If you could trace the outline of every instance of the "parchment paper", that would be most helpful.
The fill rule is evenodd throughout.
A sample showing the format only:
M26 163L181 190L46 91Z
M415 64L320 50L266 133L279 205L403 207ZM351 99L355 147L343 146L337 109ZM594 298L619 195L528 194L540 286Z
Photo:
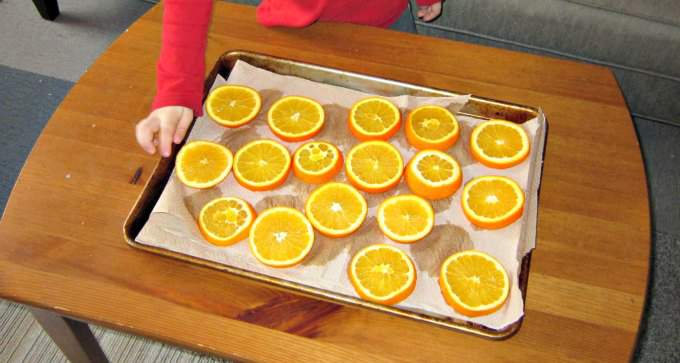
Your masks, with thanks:
M412 245L394 243L384 236L376 225L375 212L380 202L391 195L409 193L404 181L396 188L386 193L375 195L364 193L369 207L367 219L357 232L347 238L329 239L316 232L315 246L301 265L286 269L269 268L259 263L252 255L245 240L228 247L214 247L202 238L195 221L202 206L218 196L237 196L250 202L258 213L272 206L289 206L302 210L307 196L316 187L299 181L292 173L282 187L270 192L252 192L240 186L231 174L217 188L201 191L183 186L173 173L147 222L136 238L137 242L236 267L351 296L358 297L347 278L346 267L353 254L365 246L376 243L388 243L404 250L412 257L418 271L417 285L411 296L396 307L438 317L447 317L475 322L493 329L502 329L523 316L523 300L517 284L521 258L535 246L536 210L536 194L543 148L544 126L542 113L540 118L522 124L532 141L532 151L529 159L518 166L504 170L489 169L470 158L467 144L472 128L482 120L464 116L457 117L461 125L461 138L449 152L461 164L464 182L478 175L502 175L512 177L528 194L523 218L508 227L495 231L479 229L469 223L463 214L460 205L461 188L450 198L432 203L436 213L434 230L428 237ZM333 142L345 155L357 141L349 132L346 125L347 114L353 103L371 95L353 90L269 72L239 61L234 67L227 81L218 76L212 88L228 83L246 85L259 91L263 99L263 107L256 120L239 129L225 129L204 116L197 119L188 141L199 139L222 143L235 152L248 141L261 138L270 138L281 142L292 154L301 143L283 143L271 133L266 122L266 112L271 104L282 96L299 95L313 98L322 104L326 112L326 123L322 132L313 139ZM497 313L477 318L468 318L455 312L442 298L438 285L438 271L444 259L455 252L469 249L481 250L499 259L509 274L511 289L508 301ZM422 97L400 96L389 98L404 112L423 104L441 105L456 113L468 101L468 96L448 97ZM415 153L401 131L389 141L399 149L406 164ZM346 181L344 171L335 176L337 181Z

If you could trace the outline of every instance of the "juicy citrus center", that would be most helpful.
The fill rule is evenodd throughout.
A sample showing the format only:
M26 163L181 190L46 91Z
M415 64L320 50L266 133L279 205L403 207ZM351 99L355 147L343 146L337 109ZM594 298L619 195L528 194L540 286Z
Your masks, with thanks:
M249 116L257 106L257 102L255 97L247 91L237 88L226 87L226 88L217 89L209 100L211 109L213 114L226 121L239 121Z
M317 162L326 158L329 152L325 151L321 151L319 147L315 148L313 148L310 157L309 157L311 161Z
M284 101L275 106L271 114L271 122L276 129L285 131L290 134L299 134L308 132L318 126L321 116L317 107L313 102L305 99L293 98Z
M429 228L432 223L430 219L430 211L420 202L416 200L401 199L397 202L385 204L383 212L385 225L388 229L400 235L416 235Z
M219 146L202 145L195 147L189 147L184 150L181 162L185 179L191 182L203 182L209 180L213 180L219 177L223 172L225 168L229 165L230 159Z
M411 117L413 121L413 129L417 136L429 140L439 140L448 136L455 132L457 128L457 123L453 117L444 109L436 107L424 108L416 110Z
M390 265L386 264L381 264L379 265L373 266L373 268L371 270L372 273L379 273L386 274L390 274L394 272Z
M476 307L493 303L499 300L503 294L504 289L506 282L504 273L498 269L493 262L479 256L474 255L460 256L446 267L446 277L448 285L455 294L460 298L462 302L471 307Z
M355 150L351 156L351 168L358 177L363 181L370 184L381 184L392 180L399 175L402 166L399 153L378 145L368 145Z
M251 239L253 240L259 255L268 260L283 261L289 260L303 253L308 247L311 236L307 226L301 218L284 211L275 211L262 217L252 232Z
M243 148L238 158L236 167L241 175L244 179L259 182L264 182L274 180L284 173L288 167L289 160L284 150L276 146L266 143L256 143Z
M348 187L329 187L325 188L320 192L315 194L313 202L309 204L309 209L314 219L321 222L324 227L335 230L344 230L356 224L357 220L361 218L364 212L365 202L347 186Z
M386 101L379 101L369 101L361 104L354 110L354 118L358 126L365 131L369 133L380 133L392 127L398 120L394 110Z
M438 129L441 124L441 123L438 119L434 118L426 118L422 121L421 125L422 125L424 129L433 130L433 131Z
M305 170L317 172L327 169L333 165L333 162L336 158L335 152L330 145L323 143L312 143L305 145L299 154L298 161Z
M469 189L469 193L468 202L472 210L478 215L483 217L492 218L498 217L506 214L516 207L518 200L515 190L510 184L501 180L484 180L478 182Z
M454 170L454 165L449 161L436 155L427 155L418 161L417 168L422 176L433 182L439 182L447 180L453 176Z
M215 203L207 207L204 213L203 222L208 230L221 237L227 237L232 235L247 222L248 214L242 205L235 201L231 200L224 201L224 200Z
M500 124L486 126L480 133L476 142L486 155L497 158L512 157L522 150L523 146L523 138L519 131L512 127Z
M355 264L355 270L356 276L363 287L370 291L372 295L380 297L385 297L399 290L408 283L411 272L409 264L400 253L387 249L374 249L367 252L359 257Z

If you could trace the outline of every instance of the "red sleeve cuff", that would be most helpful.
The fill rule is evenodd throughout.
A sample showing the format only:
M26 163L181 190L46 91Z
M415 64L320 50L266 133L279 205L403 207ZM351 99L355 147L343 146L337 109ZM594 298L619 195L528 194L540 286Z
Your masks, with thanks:
M203 115L202 98L202 94L188 93L177 93L175 94L157 94L153 101L151 109L153 110L167 106L183 106L192 109L195 118Z
M421 6L427 6L443 1L441 0L416 0L416 3Z

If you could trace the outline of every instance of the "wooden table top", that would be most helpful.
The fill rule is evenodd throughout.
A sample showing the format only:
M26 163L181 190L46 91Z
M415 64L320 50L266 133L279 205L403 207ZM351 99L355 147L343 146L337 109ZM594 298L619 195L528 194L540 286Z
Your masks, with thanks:
M304 30L263 28L255 23L254 8L217 2L208 45L207 68L226 50L242 49L449 90L542 107L550 123L540 201L537 249L533 252L524 324L516 335L504 341L492 341L380 313L313 300L266 287L226 273L143 252L126 245L122 225L158 158L146 155L136 144L133 125L147 113L154 93L155 64L160 44L162 10L158 5L129 28L80 79L52 117L35 146L15 186L0 226L0 296L113 328L236 359L267 361L445 361L450 359L532 361L624 361L632 356L645 298L650 255L650 224L646 179L637 137L622 95L611 72L602 67L347 24L316 24ZM139 166L145 171L140 184L129 184Z

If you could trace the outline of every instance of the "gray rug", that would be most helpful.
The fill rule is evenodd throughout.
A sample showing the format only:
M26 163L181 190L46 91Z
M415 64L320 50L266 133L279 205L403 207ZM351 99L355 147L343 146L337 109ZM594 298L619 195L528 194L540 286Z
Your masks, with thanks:
M653 253L653 264L648 302L640 336L640 343L636 352L636 362L680 362L680 303L680 219L678 215L680 202L678 188L680 181L680 127L670 126L642 120L635 120L644 152L650 182L655 231ZM0 145L0 210L4 209L5 203L15 179L29 151L51 114L71 87L71 82L0 66L0 125L6 138ZM0 362L65 362L65 358L32 318L20 305L0 300ZM143 338L98 327L92 327L104 350L112 362L216 362L221 360Z
M680 126L658 123L636 118L635 123L642 148L646 166L653 214L653 226L656 231L672 234L676 237L680 236ZM680 260L676 260L676 264L680 264Z
M636 352L636 360L643 362L680 362L680 179L680 127L638 119L634 119L640 141L646 166L652 211L653 239L651 269L645 314L641 326L639 342Z
M0 214L3 210L9 194L19 172L35 141L53 112L70 89L74 83L58 79L18 70L0 65L0 127L3 131L3 141L0 145Z
M654 235L652 259L653 267L651 273L644 318L641 325L640 336L635 355L638 362L680 362L680 237L657 231Z

